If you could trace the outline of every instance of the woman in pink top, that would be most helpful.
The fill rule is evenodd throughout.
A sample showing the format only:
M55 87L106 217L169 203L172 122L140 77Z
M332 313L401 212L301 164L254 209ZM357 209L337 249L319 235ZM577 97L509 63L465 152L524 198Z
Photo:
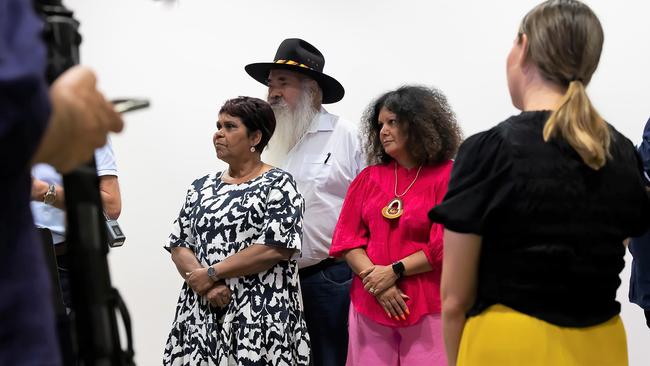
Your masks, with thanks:
M442 93L434 89L415 86L405 86L383 95L370 105L362 121L365 132L365 148L369 165L353 182L348 190L335 232L330 252L332 256L345 258L355 274L351 290L352 305L349 316L349 340L347 365L444 365L446 361L440 325L440 283L443 227L430 222L427 215L429 209L442 201L447 189L452 163L450 159L455 155L461 140L461 134L453 113Z

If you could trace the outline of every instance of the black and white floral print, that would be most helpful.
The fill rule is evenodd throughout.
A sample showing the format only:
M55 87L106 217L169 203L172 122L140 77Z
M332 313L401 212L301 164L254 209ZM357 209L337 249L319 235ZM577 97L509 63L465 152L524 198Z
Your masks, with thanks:
M208 175L194 181L188 191L185 203L173 225L169 247L189 247L204 266L219 262L255 243L296 249L294 257L288 261L282 261L267 271L244 277L227 279L226 283L232 292L232 300L227 307L220 309L210 306L206 299L196 294L187 284L183 285L176 309L175 319L164 352L164 365L256 365L308 365L310 349L309 338L303 316L300 290L295 257L300 253L304 202L290 174L275 168L252 180L241 184L228 184L221 181L221 173Z

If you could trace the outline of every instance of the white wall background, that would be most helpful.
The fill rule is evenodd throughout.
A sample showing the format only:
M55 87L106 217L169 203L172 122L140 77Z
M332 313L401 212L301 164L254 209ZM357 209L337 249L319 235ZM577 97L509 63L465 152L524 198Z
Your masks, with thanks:
M265 89L243 71L245 63L271 61L282 38L301 37L316 45L326 56L325 72L337 78L346 88L346 98L327 109L356 123L367 104L378 94L408 82L438 86L448 96L466 136L486 129L516 112L510 103L505 76L505 61L522 16L539 1L532 0L490 1L336 0L318 1L262 0L232 1L182 0L171 5L151 0L64 0L82 24L82 62L97 70L101 87L109 97L140 96L151 98L153 108L126 116L127 128L113 139L118 160L124 209L120 222L128 237L125 247L110 252L112 279L127 301L133 321L138 365L159 365L181 282L167 253L162 249L172 221L180 208L187 185L196 177L225 166L217 161L211 143L217 112L224 100L238 95L265 96ZM637 144L640 140L643 125L650 114L650 41L649 2L645 0L625 1L587 0L604 25L606 40L600 66L588 91L604 117ZM618 295L628 336L631 365L650 365L650 331L645 327L642 311L627 301L630 256Z

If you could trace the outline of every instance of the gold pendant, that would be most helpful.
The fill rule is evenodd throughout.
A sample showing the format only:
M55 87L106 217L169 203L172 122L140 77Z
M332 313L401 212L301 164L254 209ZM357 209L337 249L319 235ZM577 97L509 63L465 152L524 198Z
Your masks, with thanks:
M403 211L403 204L400 198L396 197L388 203L382 210L382 214L385 218L392 219L398 218L402 215Z

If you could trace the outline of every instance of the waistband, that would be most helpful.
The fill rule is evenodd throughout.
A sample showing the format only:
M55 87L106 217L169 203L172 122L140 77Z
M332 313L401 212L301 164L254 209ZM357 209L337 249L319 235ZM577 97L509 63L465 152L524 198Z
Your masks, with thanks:
M310 276L316 273L324 270L334 265L345 262L345 260L341 258L334 258L330 257L323 260L313 265L299 269L299 277L304 278Z

